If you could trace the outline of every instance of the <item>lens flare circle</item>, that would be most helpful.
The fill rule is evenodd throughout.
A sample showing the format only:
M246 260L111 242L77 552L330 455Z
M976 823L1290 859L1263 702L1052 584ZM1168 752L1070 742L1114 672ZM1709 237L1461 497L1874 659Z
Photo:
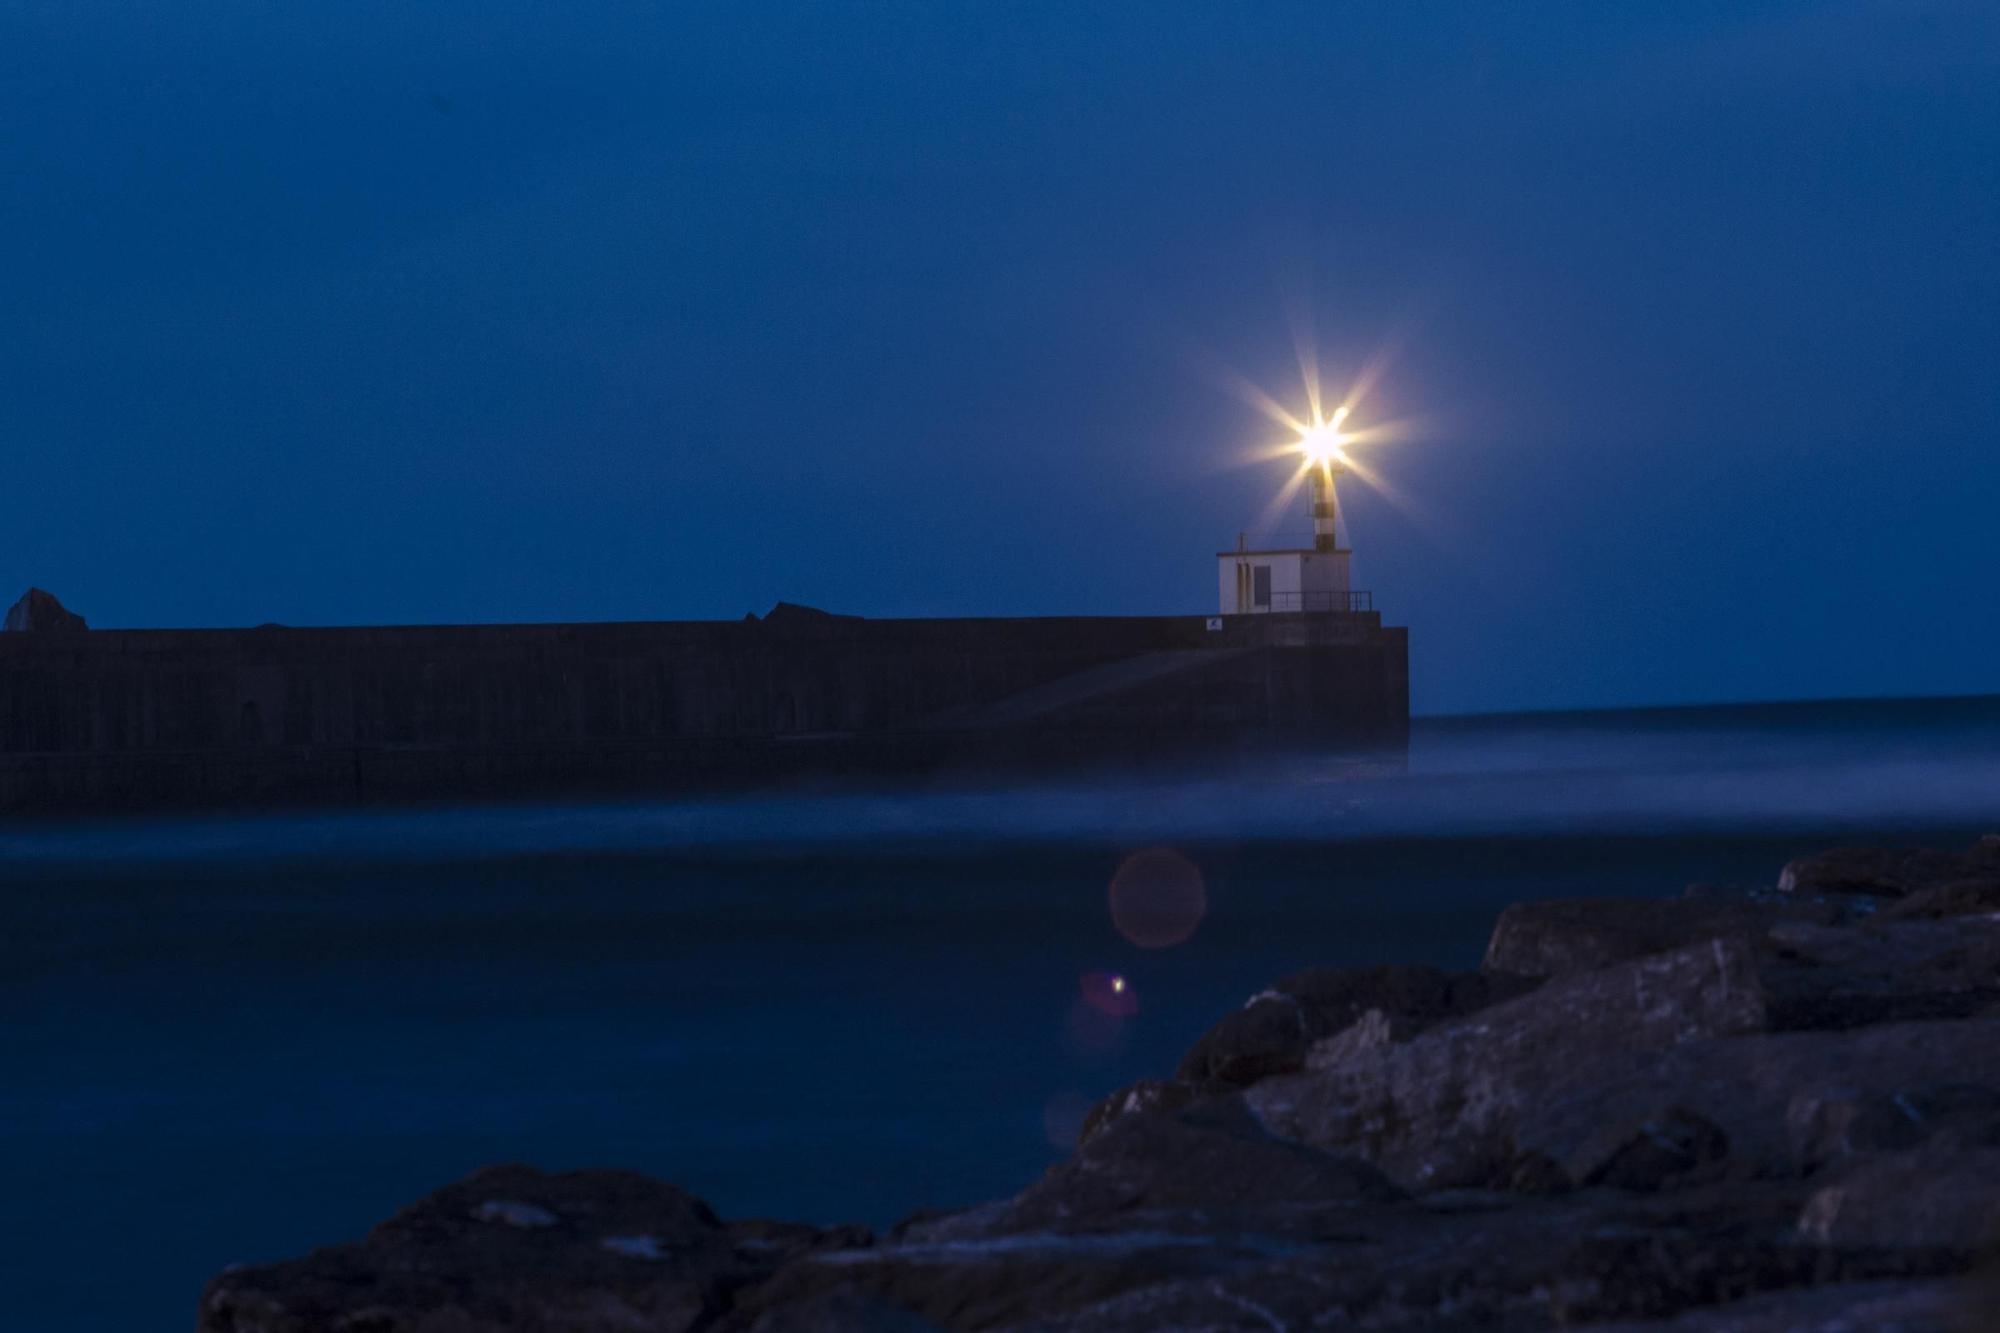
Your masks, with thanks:
M1112 923L1120 935L1139 948L1158 949L1179 945L1192 937L1208 909L1205 881L1197 865L1172 848L1156 847L1133 853L1123 861L1110 881L1107 895Z

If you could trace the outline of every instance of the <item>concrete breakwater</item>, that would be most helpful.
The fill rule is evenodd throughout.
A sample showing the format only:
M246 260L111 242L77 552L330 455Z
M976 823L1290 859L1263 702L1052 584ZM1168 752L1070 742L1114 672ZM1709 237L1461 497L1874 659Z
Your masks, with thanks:
M1083 1125L1073 1152L1015 1195L950 1211L919 1213L887 1230L722 1218L686 1190L631 1172L489 1167L408 1206L356 1241L214 1277L199 1302L201 1333L316 1333L368 1329L479 1333L590 1327L713 1333L948 1329L1062 1333L1359 1328L1415 1333L1525 1333L1557 1327L1657 1333L1970 1333L2000 1326L2000 1074L2000 837L1959 852L1844 850L1794 860L1771 889L1647 900L1598 898L1519 903L1500 915L1481 967L1313 967L1280 978L1200 1036L1173 1074L1111 1093Z
M1407 634L1372 614L872 620L783 605L745 621L427 627L92 631L73 627L0 635L0 810L387 801L693 789L782 781L993 768L1051 772L1082 764L1221 757L1271 748L1399 752L1408 742Z

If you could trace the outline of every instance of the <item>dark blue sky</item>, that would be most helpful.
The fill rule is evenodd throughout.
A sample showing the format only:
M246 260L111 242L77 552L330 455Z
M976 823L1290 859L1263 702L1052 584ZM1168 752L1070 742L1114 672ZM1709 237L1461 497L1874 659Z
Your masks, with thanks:
M2000 22L1991 3L1373 4L524 3L167 3L162 0L0 0L0 429L8 490L0 591L43 583L102 626L739 616L783 598L874 615L1209 611L1214 555L1263 510L1284 468L1223 466L1273 432L1217 382L1220 365L1295 397L1288 304L1310 310L1331 385L1392 344L1393 364L1355 420L1421 417L1422 436L1371 454L1407 503L1347 489L1359 579L1411 634L1420 711L2000 689Z

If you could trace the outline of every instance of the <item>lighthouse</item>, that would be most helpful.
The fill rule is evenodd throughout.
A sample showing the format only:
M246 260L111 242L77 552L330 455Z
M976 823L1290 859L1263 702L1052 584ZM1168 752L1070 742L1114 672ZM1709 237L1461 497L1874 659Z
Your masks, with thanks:
M1308 475L1313 538L1311 548L1253 550L1241 535L1236 550L1218 553L1220 609L1223 615L1347 612L1370 609L1370 594L1352 589L1350 567L1351 549L1340 544L1336 482L1344 474L1341 424L1347 413L1343 407L1328 420L1303 431L1298 445Z

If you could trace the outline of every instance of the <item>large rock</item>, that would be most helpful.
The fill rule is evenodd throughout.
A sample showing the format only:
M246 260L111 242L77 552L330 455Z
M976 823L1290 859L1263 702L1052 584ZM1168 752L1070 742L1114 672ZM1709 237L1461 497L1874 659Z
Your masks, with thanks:
M1594 898L1525 902L1506 907L1494 927L1485 958L1486 968L1504 973L1543 977L1563 976L1718 938L1760 941L1771 927L1788 920L1831 925L1842 917L1842 908L1832 903L1784 902L1770 903L1741 899L1690 898L1651 900Z
M1200 1099L1201 1095L1193 1085L1177 1081L1142 1079L1107 1096L1090 1109L1079 1129L1077 1147L1082 1147L1122 1117L1147 1112L1175 1112Z
M1790 894L1859 894L1895 898L1956 881L1988 877L2000 868L2000 861L1985 839L1966 854L1929 849L1898 849L1867 847L1836 848L1795 859L1780 871L1778 890Z
M833 1250L864 1248L875 1242L872 1230L859 1224L846 1224L829 1227L765 1219L747 1219L727 1222L726 1229L731 1244L746 1257L774 1266L810 1254Z
M1343 1231L1318 1245L1271 1252L1258 1262L1180 1275L1013 1326L1020 1333L1137 1333L1158 1328L1260 1331L1284 1328L1362 1328L1400 1333L1528 1333L1613 1319L1654 1320L1689 1313L1689 1320L1726 1311L1751 1293L1787 1292L1802 1308L1831 1308L1805 1299L1816 1284L1838 1284L1850 1296L1913 1292L1919 1279L1963 1270L1964 1258L1945 1252L1828 1248L1803 1239L1792 1225L1798 1190L1759 1181L1688 1194L1630 1197L1597 1190L1553 1200L1500 1201L1488 1196L1453 1196L1450 1202L1358 1207ZM1875 1279L1896 1279L1895 1286L1860 1286ZM1784 1323L1753 1325L1775 1333Z
M1392 1199L1399 1195L1378 1170L1362 1162L1270 1136L1237 1099L1227 1099L1173 1112L1125 1115L1018 1196L988 1230L999 1232L1126 1223L1132 1215L1198 1211L1210 1220L1225 1216L1270 1230L1283 1230L1281 1213L1328 1203Z
M1273 1132L1334 1151L1360 1153L1404 1187L1423 1190L1501 1182L1512 1169L1520 1137L1539 1108L1634 1056L1705 1038L1760 1031L1766 1024L1766 1008L1753 950L1741 941L1715 941L1554 981L1541 989L1424 1033L1405 1044L1376 1048L1332 1067L1260 1082L1245 1093L1248 1103Z
M1212 1277L1304 1249L1328 1231L1351 1230L1354 1215L1393 1208L1401 1196L1372 1166L1269 1136L1236 1099L1214 1099L1177 1112L1141 1111L1124 1116L1017 1196L973 1209L912 1221L872 1250L817 1255L785 1269L771 1283L745 1295L744 1312L757 1318L844 1290L958 1329L978 1329L1036 1319L1190 1276Z
M865 1250L829 1252L786 1266L769 1282L744 1293L731 1327L784 1328L784 1313L834 1300L906 1313L956 1331L986 1330L1050 1320L1133 1291L1162 1287L1183 1280L1202 1282L1271 1260L1273 1246L1259 1238L1135 1231L1083 1235L1037 1232L1010 1235L903 1239Z
M1960 916L2000 914L2000 869L1981 877L1951 880L1915 891L1891 904L1881 913L1885 919L1937 919Z
M1842 1132L1840 1113L1801 1111L1793 1099L1864 1100L1884 1127L1868 1146L1904 1146L1948 1131L1964 1142L1984 1142L1982 1073L2000 1048L2000 1020L1939 1023L1984 1014L2000 999L2000 922L1871 924L1839 930L1791 922L1772 931L1783 946L1721 939L1555 980L1538 991L1425 1032L1404 1044L1359 1050L1304 1073L1258 1083L1245 1098L1272 1130L1333 1151L1360 1153L1408 1189L1484 1184L1528 1188L1668 1181L1725 1159L1795 1170L1822 1159ZM1924 1122L1897 1139L1897 1117L1913 1107Z
M1933 1084L1911 1079L1889 1087L1864 1088L1875 1079L1819 1085L1795 1093L1786 1113L1789 1139L1796 1162L1808 1171L1856 1155L1908 1149L1928 1144L1941 1149L2000 1148L2000 1071L1979 1071L1992 1081L1984 1084L1957 1078Z
M1654 1190L1686 1181L1727 1161L1730 1148L1727 1132L1706 1117L1679 1105L1670 1105L1662 1113L1642 1115L1624 1122L1610 1122L1585 1140L1562 1164L1569 1181L1581 1186L1602 1186L1630 1190Z
M1977 1333L2000 1325L1971 1321L1973 1296L1951 1281L1932 1279L1849 1283L1754 1295L1741 1301L1700 1308L1663 1320L1590 1324L1575 1327L1570 1333Z
M769 1307L749 1325L749 1333L937 1333L939 1325L851 1285L835 1287L819 1294Z
M1532 988L1531 980L1487 973L1452 973L1429 967L1389 965L1355 969L1311 969L1289 975L1205 1032L1184 1058L1175 1077L1186 1084L1244 1087L1268 1077L1300 1070L1313 1043L1338 1033L1372 1011L1392 1021L1400 1035L1412 1035L1440 1021L1468 1014Z
M765 1270L735 1246L723 1224L698 1198L629 1171L594 1171L548 1174L521 1165L485 1168L401 1211L358 1242L332 1246L295 1260L227 1271L212 1281L201 1298L199 1328L202 1333L521 1333L533 1330L641 1329L652 1333L677 1333L702 1326L720 1314L731 1291Z
M83 617L67 610L54 595L38 588L30 588L8 611L0 628L4 632L71 632L87 630L88 626Z
M1838 1176L1815 1193L1802 1211L1798 1228L1807 1239L1826 1246L1957 1250L1969 1255L2000 1239L2000 1148L1964 1151L1949 1148L1877 1154L1852 1160Z
M1789 1030L1835 1029L1881 1023L1973 1017L2000 1010L2000 918L1974 917L1944 920L1872 921L1839 930L1791 921L1770 928L1761 970L1774 1028Z
M1183 1058L1173 1081L1143 1079L1105 1097L1087 1114L1078 1137L1083 1144L1124 1115L1142 1110L1173 1109L1230 1093L1265 1079L1341 1058L1345 1052L1399 1043L1446 1019L1465 1015L1533 989L1540 980L1497 972L1450 972L1423 966L1387 965L1373 967L1309 969L1287 975L1209 1028Z
M1988 1072L1994 1051L2000 1051L2000 1020L1875 1026L1841 1031L1780 1033L1698 1040L1667 1049L1596 1060L1586 1077L1555 1080L1520 1095L1512 1125L1518 1151L1565 1165L1575 1184L1593 1160L1589 1147L1612 1128L1675 1112L1711 1125L1724 1143L1732 1172L1794 1178L1851 1150L1985 1142L1980 1107L2000 1098L2000 1071ZM1908 1132L1882 1131L1883 1137L1841 1147L1829 1124L1828 1106L1856 1102L1909 1107Z

